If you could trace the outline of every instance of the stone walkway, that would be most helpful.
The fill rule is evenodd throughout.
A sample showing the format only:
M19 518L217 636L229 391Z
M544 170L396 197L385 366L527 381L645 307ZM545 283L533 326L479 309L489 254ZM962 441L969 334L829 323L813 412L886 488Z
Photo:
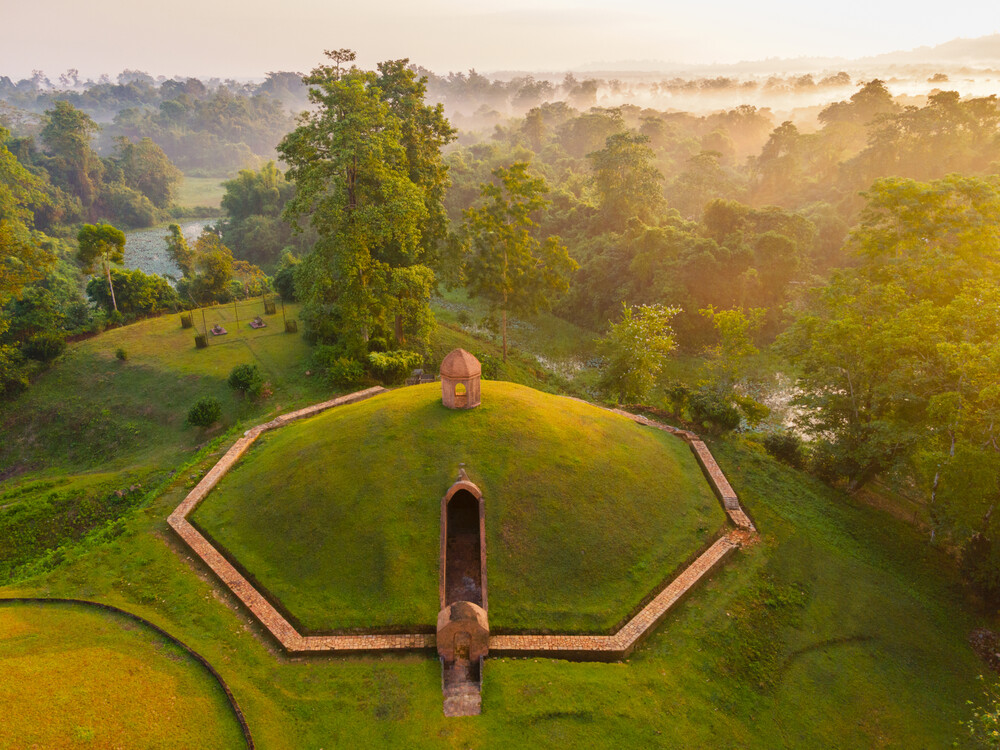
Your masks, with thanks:
M186 518L263 432L335 407L357 402L385 392L384 388L374 387L292 412L249 430L236 442L168 517L168 523L190 548L289 653L414 650L435 648L435 634L377 634L302 636L281 614ZM618 659L627 655L660 622L675 603L757 530L739 505L738 498L706 445L696 434L613 408L612 410L639 423L675 434L689 444L730 518L737 528L715 542L620 629L615 634L586 636L529 634L490 636L489 650L495 654L520 655L530 654L559 657ZM471 710L464 698L455 710Z

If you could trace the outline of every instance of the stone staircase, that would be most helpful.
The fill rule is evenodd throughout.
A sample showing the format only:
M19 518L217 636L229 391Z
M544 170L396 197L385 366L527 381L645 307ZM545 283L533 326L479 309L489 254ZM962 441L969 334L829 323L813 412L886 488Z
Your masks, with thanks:
M465 659L457 659L455 662L442 662L442 683L444 715L448 717L470 716L481 715L481 665L477 662L471 662Z

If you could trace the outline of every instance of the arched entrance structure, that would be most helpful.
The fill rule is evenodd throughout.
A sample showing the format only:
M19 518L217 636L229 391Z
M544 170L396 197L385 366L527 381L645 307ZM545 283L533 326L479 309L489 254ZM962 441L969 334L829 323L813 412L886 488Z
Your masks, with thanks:
M482 493L468 478L463 467L457 480L442 497L439 598L441 607L437 622L436 645L442 665L445 716L478 715L481 709L480 695L482 660L488 651L489 637L484 505Z

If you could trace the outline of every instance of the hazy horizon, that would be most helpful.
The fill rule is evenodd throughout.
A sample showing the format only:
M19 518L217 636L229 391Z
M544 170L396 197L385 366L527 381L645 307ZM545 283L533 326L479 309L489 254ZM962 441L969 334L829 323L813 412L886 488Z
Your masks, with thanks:
M240 4L179 0L168 7L138 1L125 12L115 0L93 0L81 18L81 6L68 0L43 0L9 7L0 40L0 74L22 79L39 69L52 78L73 67L86 79L134 68L158 76L261 78L270 70L307 71L323 59L323 49L349 47L357 51L360 65L404 57L440 74L474 68L481 71L565 71L616 65L626 61L661 61L666 66L722 64L778 58L819 57L855 58L942 44L957 38L975 38L996 32L1000 26L994 12L976 2L958 2L945 14L927 2L885 2L877 4L846 0L836 10L785 0L748 5L729 0L715 0L697 7L646 0L622 0L613 11L597 0L538 0L529 7L491 2L460 3L453 0L430 0L417 10L400 0L389 0L363 7L338 8L318 0L292 0L279 7L257 0ZM23 31L45 29L44 41Z

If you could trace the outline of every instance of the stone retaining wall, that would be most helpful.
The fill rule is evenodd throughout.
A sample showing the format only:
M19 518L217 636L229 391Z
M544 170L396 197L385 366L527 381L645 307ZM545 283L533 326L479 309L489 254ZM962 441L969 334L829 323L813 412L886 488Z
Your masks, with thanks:
M711 545L634 616L612 635L555 635L541 634L495 635L490 637L489 648L493 654L520 655L538 655L565 658L616 660L627 655L648 635L680 599L756 531L752 522L739 505L738 498L706 445L696 434L613 408L612 410L641 424L670 432L689 444L730 519L738 527ZM248 430L228 451L168 517L168 523L188 546L213 572L288 653L311 653L434 649L435 634L369 634L304 636L185 518L263 432L338 406L357 402L385 392L385 388L375 387L298 410Z

